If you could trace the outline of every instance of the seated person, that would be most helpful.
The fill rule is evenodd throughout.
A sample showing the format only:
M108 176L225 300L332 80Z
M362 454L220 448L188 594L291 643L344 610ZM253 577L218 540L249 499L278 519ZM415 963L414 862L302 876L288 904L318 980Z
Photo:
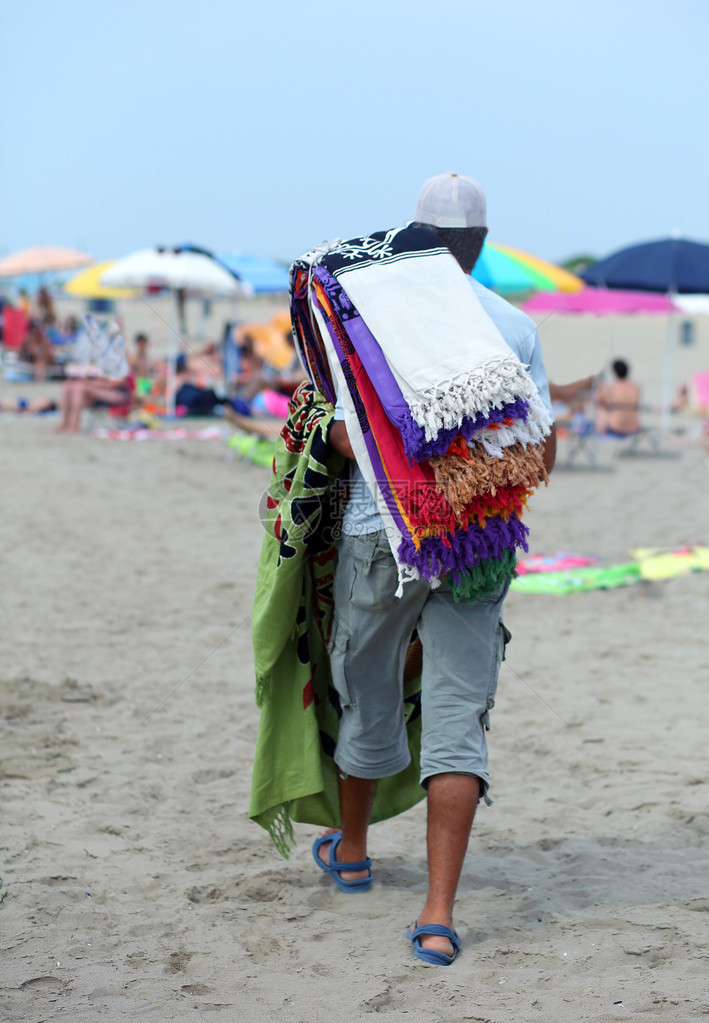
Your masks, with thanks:
M74 342L80 328L80 322L77 316L73 315L68 315L65 320L61 332L64 339L63 343L70 344Z
M82 410L98 405L119 406L131 405L135 388L134 381L126 356L122 330L118 322L112 319L101 319L87 314L77 337L74 353L76 362L67 368L68 377L63 386L60 406L62 417L56 432L77 432Z
M292 334L288 331L284 336L290 356L288 362L280 368L271 365L267 360L256 354L252 340L248 332L243 336L241 348L241 372L236 379L236 386L230 402L231 407L239 416L264 415L283 420L288 417L288 403L296 388L306 377L295 350Z
M619 359L612 364L615 380L608 384L603 384L596 393L596 429L597 433L623 437L637 432L641 429L638 414L640 399L640 388L628 379L629 369L627 362Z
M151 389L153 377L155 376L155 366L148 353L148 336L143 333L137 333L134 340L135 350L127 359L132 373L136 381L136 390L138 394L148 393Z
M241 399L248 404L259 391L265 386L266 372L266 365L264 359L256 353L254 343L250 334L246 332L241 337L238 345L239 355L239 370L233 382L235 394Z
M706 417L709 413L709 372L698 372L693 374L690 382L683 382L679 388L677 397L672 405L672 412L680 412L693 416Z
M41 286L37 294L36 300L39 316L43 324L49 327L53 326L56 321L56 316L52 298L50 292L45 286Z
M20 347L19 356L21 361L32 364L35 381L42 381L46 378L47 370L54 362L54 355L51 343L39 320L31 320L29 327Z
M174 385L175 389L175 411L177 415L200 416L208 416L213 414L216 407L222 404L223 400L212 387L207 386L207 382L201 372L201 357L189 359L186 354L182 353L176 357Z
M132 399L134 387L132 374L119 380L98 376L86 376L69 378L63 383L60 409L63 416L56 431L74 433L78 431L80 417L83 410L97 405L129 405Z
M296 388L307 378L302 366L296 350L293 336L291 331L285 331L283 334L285 341L292 353L291 359L288 365L284 368L278 371L276 382L272 385L277 390L291 397Z
M224 372L222 348L221 344L216 342L206 342L198 349L194 349L189 361L192 369L197 376L196 382L205 385L207 381L217 381L223 379Z

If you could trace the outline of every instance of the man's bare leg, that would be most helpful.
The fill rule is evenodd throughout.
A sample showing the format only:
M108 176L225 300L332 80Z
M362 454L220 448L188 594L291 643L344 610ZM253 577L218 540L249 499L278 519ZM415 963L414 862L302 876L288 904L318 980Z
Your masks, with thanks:
M419 925L427 923L453 927L453 908L460 875L480 794L480 782L476 776L446 773L432 776L429 780L427 798L427 845L429 886L426 902L417 920ZM421 946L449 955L453 955L453 947L447 937L420 935Z
M359 863L367 858L367 832L377 785L377 779L365 779L339 774L339 789L342 839L337 849L337 860L348 863ZM368 877L368 870L355 872L347 871L339 872L343 880L353 880ZM329 863L330 855L330 843L325 843L319 847L318 855L324 863ZM331 833L337 829L329 829L326 833Z

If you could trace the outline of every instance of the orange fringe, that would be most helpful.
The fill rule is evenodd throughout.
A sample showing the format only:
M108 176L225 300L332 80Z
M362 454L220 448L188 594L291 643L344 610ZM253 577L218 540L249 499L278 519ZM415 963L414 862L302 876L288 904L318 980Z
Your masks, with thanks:
M455 454L431 457L430 463L435 475L436 487L453 509L457 519L461 517L464 509L476 498L496 496L499 489L521 487L530 492L549 480L539 445L523 447L519 442L504 449L503 458L491 457L479 443L470 447L468 459Z

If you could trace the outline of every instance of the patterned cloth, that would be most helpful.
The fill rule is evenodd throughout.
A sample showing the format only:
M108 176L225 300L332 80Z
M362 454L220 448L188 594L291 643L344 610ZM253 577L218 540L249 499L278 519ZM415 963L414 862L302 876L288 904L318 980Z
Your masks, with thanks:
M321 393L307 382L297 389L291 403L291 413L277 444L263 522L265 530L252 615L252 633L256 674L256 699L261 711L252 780L250 817L269 831L278 850L286 857L294 842L292 820L326 826L337 826L339 819L337 769L333 759L341 713L337 693L333 688L327 651L333 608L332 589L336 548L341 521L340 476L345 460L328 445L327 434L334 410ZM404 685L411 764L402 772L379 783L371 820L384 820L411 807L426 795L419 784L420 738L420 671Z
M430 231L408 226L306 253L291 269L291 308L296 337L304 363L313 381L332 400L341 391L347 430L358 465L375 497L399 568L400 586L408 579L425 577L435 586L445 574L457 598L475 601L515 574L515 549L526 548L526 529L520 517L530 492L547 478L539 446L552 424L536 387L483 308L451 254Z
M86 369L92 369L105 378L116 380L122 380L127 377L130 371L125 352L125 341L118 323L111 319L100 319L88 314L81 325L75 342L72 348L71 361Z

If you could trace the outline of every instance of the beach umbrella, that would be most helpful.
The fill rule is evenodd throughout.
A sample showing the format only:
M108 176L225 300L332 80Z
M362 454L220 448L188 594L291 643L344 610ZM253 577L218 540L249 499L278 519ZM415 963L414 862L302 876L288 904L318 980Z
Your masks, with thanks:
M93 262L93 257L75 249L45 246L37 246L12 253L0 260L0 277L16 277L28 275L65 271L80 268Z
M576 276L551 263L518 249L486 240L472 274L474 278L485 286L502 294L517 294L530 291L553 291L574 292L583 289L583 281Z
M94 264L71 278L63 287L65 293L75 297L90 299L107 299L111 300L137 297L138 291L134 288L124 288L108 287L102 283L101 276L114 265L115 261L108 261Z
M175 291L186 291L191 295L214 296L242 295L245 291L233 273L202 251L159 249L143 249L118 260L99 277L104 286L135 288L163 288Z
M218 261L242 280L248 283L256 294L280 292L287 292L289 287L289 269L275 260L246 253L236 250L217 253Z
M709 245L680 238L672 237L634 245L617 251L588 268L581 276L589 285L673 294L688 293L692 294L709 293Z
M190 244L179 246L179 251L199 252L215 260L240 280L246 289L253 294L287 292L289 287L289 269L271 258L252 255L238 250L231 250L214 254L209 250Z
M104 286L146 289L160 288L172 291L176 301L176 319L179 324L181 305L185 295L214 296L235 296L244 294L244 288L236 277L204 251L165 249L140 250L118 260L99 278ZM176 326L170 330L171 349L167 362L167 408L169 416L174 414L175 384L175 338L181 334Z
M709 294L709 245L677 237L670 237L629 246L617 251L590 267L582 276L588 284L610 288L628 288L665 294L671 299L678 294ZM668 316L662 408L662 426L669 429L673 383L676 322L675 305L673 301Z
M529 315L554 313L562 315L573 314L589 314L598 316L636 314L668 314L672 307L672 302L668 296L649 292L586 287L576 293L548 292L540 292L529 299L520 307Z

